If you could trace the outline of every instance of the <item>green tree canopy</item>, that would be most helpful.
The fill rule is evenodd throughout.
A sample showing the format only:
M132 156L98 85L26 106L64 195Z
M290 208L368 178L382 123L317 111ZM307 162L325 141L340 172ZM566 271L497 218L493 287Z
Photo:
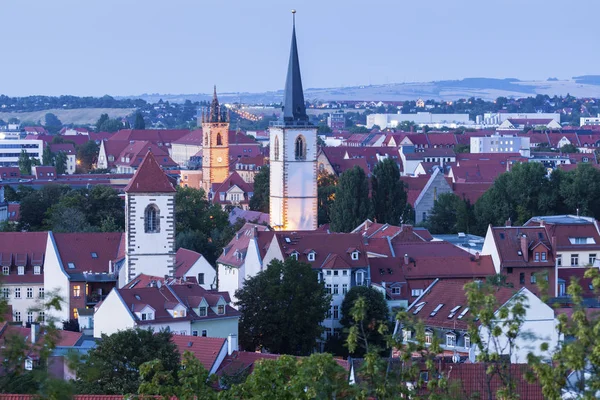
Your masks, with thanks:
M434 204L432 211L426 222L426 226L430 232L440 234L446 234L462 232L469 232L469 229L472 224L472 213L470 205L467 201L461 199L453 193L444 193L439 195Z
M44 119L45 122L44 125L48 131L52 134L57 134L60 130L61 129L63 124L62 123L55 114L51 113L46 113Z
M23 175L31 175L32 160L31 159L29 155L26 151L25 149L22 149L18 160L18 164L20 172Z
M76 368L77 378L75 385L77 392L92 394L118 394L137 393L141 382L140 367L144 363L155 360L160 360L163 370L175 378L179 367L179 354L175 345L171 340L171 333L164 331L158 332L138 328L120 331L109 336L104 334L97 346L86 355Z
M259 211L265 213L269 213L270 187L270 170L269 166L263 166L259 172L255 175L254 182L254 190L253 195L249 202L249 206L251 210L255 211Z
M312 270L310 264L300 262L290 257L283 262L276 259L270 262L266 269L245 281L244 287L236 292L239 308L242 314L240 320L240 342L244 348L253 351L259 348L263 348L273 353L299 355L308 355L313 351L322 332L320 323L324 320L330 304L330 296L322 283L318 281L316 271Z
M135 116L134 127L133 129L137 129L144 130L145 128L145 122L142 113L138 111Z
M57 175L64 175L67 171L67 156L65 152L61 151L60 151L55 155L54 160L54 167L55 165Z
M317 178L318 190L318 225L328 224L331 220L331 208L335 199L335 193L337 181L338 181L336 176L325 171L320 171Z
M404 188L404 184L400 179L400 172L397 164L392 158L386 158L375 165L371 178L372 190L371 200L372 199L374 215L378 223L387 223L393 225L399 225L406 207L407 199L407 194Z
M335 201L331 208L331 230L337 232L349 232L355 228L371 216L371 204L369 200L369 183L366 175L363 169L355 165L352 169L348 170L342 174L336 187L335 194Z
M91 140L82 145L77 147L77 157L78 163L77 167L81 172L85 173L93 170L95 164L96 164L99 152L99 147L95 141Z

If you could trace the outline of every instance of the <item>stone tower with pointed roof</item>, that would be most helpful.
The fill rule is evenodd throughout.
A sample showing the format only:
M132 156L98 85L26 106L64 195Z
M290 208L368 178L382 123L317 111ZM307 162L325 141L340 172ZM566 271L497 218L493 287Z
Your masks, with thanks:
M140 273L162 277L166 275L172 276L175 264L175 189L151 152L149 150L141 164L125 189L126 222L125 226L126 238L126 262L125 267L119 274L119 288L129 281Z
M301 78L294 21L289 62L288 67L282 111L282 119L270 127L270 225L277 230L315 230L317 226L317 128L309 123L306 111Z
M215 87L210 109L207 114L202 116L203 143L202 156L202 187L205 191L207 195L210 193L212 184L225 182L229 174L229 147L228 138L229 122L225 112L220 108Z

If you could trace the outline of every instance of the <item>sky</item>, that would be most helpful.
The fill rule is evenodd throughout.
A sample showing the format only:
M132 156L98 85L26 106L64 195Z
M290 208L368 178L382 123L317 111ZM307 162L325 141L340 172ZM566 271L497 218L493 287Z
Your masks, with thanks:
M260 92L283 89L291 39L291 9L295 8L300 62L305 88L332 87L458 79L469 77L516 78L525 80L566 79L579 75L600 74L600 55L596 30L600 0L507 0L497 1L467 0L189 0L0 0L1 19L0 26L0 93L11 96L42 95L137 95L145 93L177 94L210 93L215 83L220 92Z

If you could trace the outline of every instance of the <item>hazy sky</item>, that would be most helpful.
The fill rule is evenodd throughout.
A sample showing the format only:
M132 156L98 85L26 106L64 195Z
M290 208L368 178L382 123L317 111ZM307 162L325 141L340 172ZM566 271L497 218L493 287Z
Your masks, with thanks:
M468 77L513 77L524 79L568 78L579 75L600 73L597 30L600 7L599 0L503 0L499 1L473 0L190 0L0 0L0 50L0 93L12 96L37 94L54 95L131 95L145 93L209 93L215 83L220 91L235 92L277 90L283 88L289 51L291 28L291 9L296 7L299 52L305 88L453 79Z

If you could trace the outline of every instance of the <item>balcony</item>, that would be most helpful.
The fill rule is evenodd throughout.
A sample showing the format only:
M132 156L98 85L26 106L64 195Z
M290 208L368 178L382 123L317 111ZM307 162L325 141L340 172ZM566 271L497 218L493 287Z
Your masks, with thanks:
M87 296L86 297L86 305L94 305L103 300L106 299L107 295L101 295L97 293L92 293Z

